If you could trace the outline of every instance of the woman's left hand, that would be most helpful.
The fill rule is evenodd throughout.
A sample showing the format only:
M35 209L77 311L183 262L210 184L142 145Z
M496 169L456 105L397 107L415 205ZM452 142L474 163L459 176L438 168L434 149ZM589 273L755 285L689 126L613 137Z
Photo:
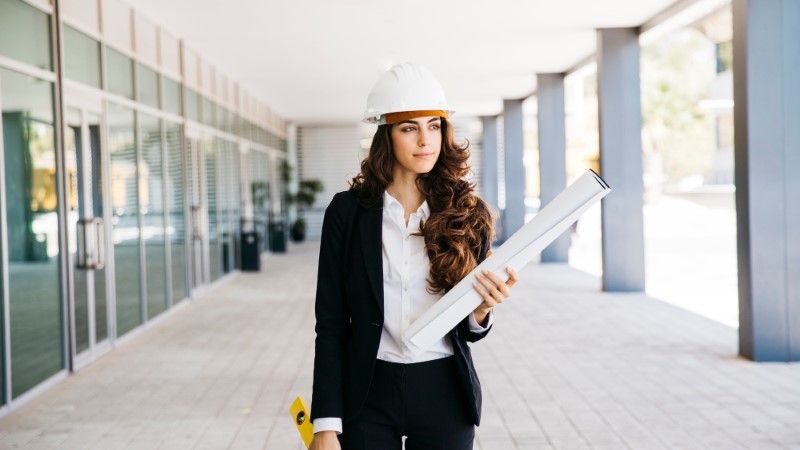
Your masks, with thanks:
M474 310L475 318L478 323L483 323L492 308L510 296L510 289L518 280L516 272L511 267L506 267L506 271L509 275L508 280L504 281L499 277L490 271L484 270L482 275L475 275L478 281L473 283L474 289L479 292L483 299L483 303Z

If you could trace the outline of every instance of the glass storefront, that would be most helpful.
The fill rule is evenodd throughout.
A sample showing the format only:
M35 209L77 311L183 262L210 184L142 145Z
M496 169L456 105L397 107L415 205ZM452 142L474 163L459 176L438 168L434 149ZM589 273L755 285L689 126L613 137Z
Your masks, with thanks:
M186 260L186 236L184 194L185 196L183 141L183 125L175 123L166 123L167 191L168 219L167 232L169 236L171 263L172 267L171 274L171 292L173 305L187 297Z
M251 151L250 156L250 178L251 182L250 191L253 208L253 225L256 232L262 237L262 250L268 250L268 232L269 214L271 207L270 199L269 170L268 164L269 158L267 154L257 151Z
M8 267L7 285L9 296L12 398L17 397L64 368L62 317L62 302L59 271L59 241L57 172L53 104L53 87L51 83L4 69L0 69L0 97L2 105L3 151L5 175L5 203Z
M106 243L100 230L94 227L103 227L103 196L101 142L101 117L97 114L87 112L68 106L65 115L65 149L67 188L67 233L72 271L72 290L74 307L75 339L75 352L80 353L90 348L92 340L91 322L94 317L94 342L102 342L108 337L105 256L105 249L98 248Z
M5 221L0 224L0 293L8 296L0 299L0 406L7 405L60 372L78 370L114 347L115 340L189 297L193 288L206 285L241 267L242 170L252 170L252 194L258 204L253 207L265 238L270 205L270 161L285 151L284 140L248 118L262 106L248 102L248 111L232 106L240 93L232 80L210 87L208 81L176 77L177 67L164 65L164 60L147 57L132 44L82 19L93 15L62 11L67 23L53 24L51 4L18 0L0 0L0 107L2 111L2 179L5 193L0 203ZM64 75L62 116L64 129L57 132L53 43L55 30L60 29ZM241 146L273 147L242 164ZM182 55L176 42L175 59Z
M218 166L217 162L218 146L214 145L214 140L205 140L204 145L206 194L207 210L207 236L209 248L209 270L211 282L221 277L221 266L220 262L222 254L222 240L220 239L219 220L220 216L219 209Z
M110 103L108 107L108 142L110 161L109 173L110 177L110 190L112 210L112 238L114 255L117 327L118 336L125 334L142 323L143 315L140 299L140 236L137 209L139 202L138 198L137 165L135 133L135 118L133 110Z
M164 234L164 204L163 197L164 193L162 177L162 144L161 121L154 117L139 112L139 123L141 146L141 157L139 165L139 210L141 214L141 233L145 254L144 265L148 319L154 317L165 310L167 306L166 299L167 292L166 279L166 254Z

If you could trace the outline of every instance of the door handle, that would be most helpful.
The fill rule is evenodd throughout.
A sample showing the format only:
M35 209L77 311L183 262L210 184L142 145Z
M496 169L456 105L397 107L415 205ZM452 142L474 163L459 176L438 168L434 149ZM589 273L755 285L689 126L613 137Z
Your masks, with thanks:
M91 218L87 219L79 219L77 223L77 236L78 240L77 251L76 266L81 269L88 270L99 270L105 267L105 236L102 219L96 218Z
M191 211L192 238L195 241L203 241L204 237L202 233L201 224L203 205L191 205Z

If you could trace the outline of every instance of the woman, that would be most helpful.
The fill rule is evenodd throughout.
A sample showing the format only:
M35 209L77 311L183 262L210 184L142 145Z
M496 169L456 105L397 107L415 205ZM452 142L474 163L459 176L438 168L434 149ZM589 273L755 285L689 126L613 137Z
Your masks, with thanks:
M467 343L483 339L492 325L491 309L506 298L517 277L509 267L507 282L490 272L472 282L484 302L436 344L421 355L414 356L402 343L401 333L447 291L471 272L488 254L493 235L493 217L484 202L472 193L474 186L463 179L469 171L467 145L456 146L442 87L425 67L405 62L385 73L370 93L365 120L379 123L369 151L348 191L337 193L325 212L320 252L316 305L317 331L311 418L315 432L311 450L399 450L406 435L406 450L459 450L472 448L475 426L480 424L481 390Z

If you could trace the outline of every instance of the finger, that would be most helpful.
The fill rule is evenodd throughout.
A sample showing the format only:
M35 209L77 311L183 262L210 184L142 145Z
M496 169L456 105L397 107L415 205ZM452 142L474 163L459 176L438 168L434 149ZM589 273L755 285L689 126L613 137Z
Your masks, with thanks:
M487 278L479 275L475 275L489 294L497 303L501 303L506 296L498 290L498 286L493 282Z
M513 268L509 267L506 267L506 270L509 275L509 279L506 282L507 285L512 286L518 281L518 277L516 272Z
M509 297L510 293L508 290L508 285L498 276L492 272L484 269L483 273L485 277L486 277L494 283L496 287L496 289L502 293L504 297Z
M482 287L479 283L473 281L473 286L479 293L483 299L486 306L491 307L495 306L496 303L490 294L484 289Z

